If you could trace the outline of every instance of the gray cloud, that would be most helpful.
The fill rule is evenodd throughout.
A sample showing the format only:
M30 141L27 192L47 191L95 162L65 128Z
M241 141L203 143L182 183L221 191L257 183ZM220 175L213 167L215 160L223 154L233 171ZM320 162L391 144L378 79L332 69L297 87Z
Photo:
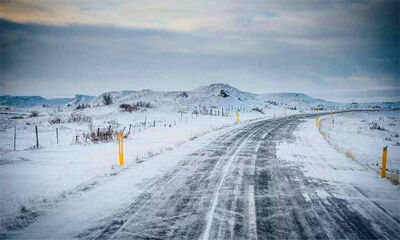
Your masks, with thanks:
M312 92L353 88L358 89L399 88L399 1L377 1L347 2L329 1L325 2L265 2L259 1L246 4L234 1L220 5L193 3L198 8L179 6L173 11L171 6L148 4L143 8L150 16L139 21L135 13L131 13L133 25L123 16L120 22L109 9L119 9L119 4L90 6L73 4L59 6L56 1L51 5L35 5L34 11L49 12L75 13L75 22L69 22L62 14L51 22L37 21L33 18L27 20L40 23L26 23L18 17L18 12L27 12L25 2L17 1L19 10L13 9L15 14L6 15L8 20L1 20L1 70L0 81L2 93L23 94L70 95L79 92L94 94L109 90L150 88L155 89L187 89L214 82L226 82L245 90L259 92L286 91L299 91ZM175 24L174 14L180 19L187 19L188 25ZM82 11L95 14L93 18L79 17ZM106 21L96 18L99 14L108 17Z

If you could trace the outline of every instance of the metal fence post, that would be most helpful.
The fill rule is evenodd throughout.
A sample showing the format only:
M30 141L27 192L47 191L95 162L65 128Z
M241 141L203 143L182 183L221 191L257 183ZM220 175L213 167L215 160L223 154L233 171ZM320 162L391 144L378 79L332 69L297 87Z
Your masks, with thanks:
M123 135L120 133L119 132L117 138L118 136L119 152L119 165L121 168L124 164L124 160L123 147Z
M382 158L382 165L381 174L381 178L385 178L386 176L386 171L387 155L387 147L386 145L383 149Z

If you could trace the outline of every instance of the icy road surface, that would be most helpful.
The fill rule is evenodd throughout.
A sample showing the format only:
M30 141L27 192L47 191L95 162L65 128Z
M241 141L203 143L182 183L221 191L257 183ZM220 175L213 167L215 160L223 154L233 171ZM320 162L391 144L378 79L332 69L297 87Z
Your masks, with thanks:
M156 179L150 180L142 187L140 194L112 214L101 219L92 218L92 226L72 237L83 239L255 239L321 238L344 239L400 238L400 192L398 186L391 185L388 181L380 179L375 172L361 167L333 149L318 132L313 119L306 116L293 116L284 118L260 121L244 125L218 137L207 146L185 156L170 170ZM46 232L39 223L33 226L22 237L38 236L45 238ZM47 226L51 237L57 237L57 228ZM78 212L80 206L76 206Z

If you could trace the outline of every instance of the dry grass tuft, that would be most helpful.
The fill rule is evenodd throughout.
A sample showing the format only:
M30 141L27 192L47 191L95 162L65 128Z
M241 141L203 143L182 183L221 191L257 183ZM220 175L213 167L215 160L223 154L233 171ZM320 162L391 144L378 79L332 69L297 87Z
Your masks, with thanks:
M354 161L356 161L356 157L354 155L351 151L350 149L347 149L345 153L347 155L345 156L353 160Z
M321 135L322 135L325 139L327 135L321 128L320 126L319 129L318 129Z
M390 177L390 179L392 183L392 184L397 185L399 185L399 175L394 173L391 173L389 179Z

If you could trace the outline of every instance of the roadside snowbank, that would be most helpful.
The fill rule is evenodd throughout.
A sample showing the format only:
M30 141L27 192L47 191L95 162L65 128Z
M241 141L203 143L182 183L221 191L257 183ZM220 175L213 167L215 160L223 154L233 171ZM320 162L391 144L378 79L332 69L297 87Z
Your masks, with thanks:
M357 112L344 114L334 115L334 123L333 125L331 117L324 117L321 121L321 129L326 135L327 141L333 145L338 150L362 164L366 164L378 171L381 166L383 146L388 146L387 170L399 174L400 170L400 111L380 111L378 112Z

